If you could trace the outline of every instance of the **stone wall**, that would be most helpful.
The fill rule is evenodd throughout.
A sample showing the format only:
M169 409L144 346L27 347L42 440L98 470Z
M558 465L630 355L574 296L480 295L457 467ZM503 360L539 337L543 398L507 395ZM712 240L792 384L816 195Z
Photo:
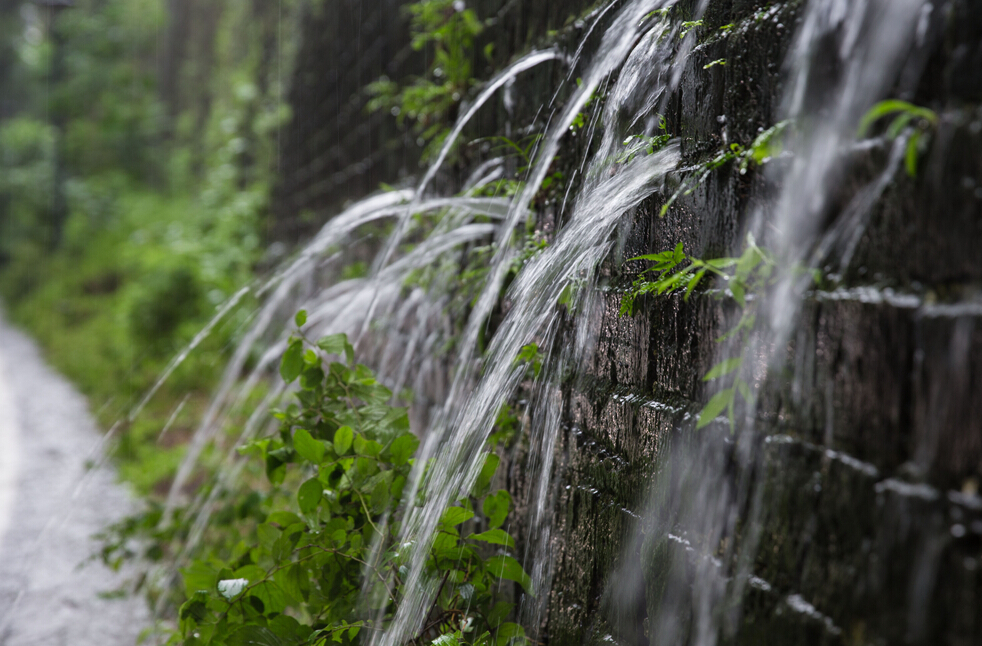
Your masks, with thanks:
M976 3L937 3L930 23L933 51L917 77L904 79L898 95L939 112L940 126L916 180L898 176L879 201L842 282L834 291L812 291L801 310L785 369L771 371L757 423L765 431L756 478L760 499L728 503L749 516L751 503L760 504L762 528L744 610L723 641L753 644L978 643L982 635L982 501L976 493L982 474L982 308L980 285L982 237L982 75L972 69L982 51L982 15ZM728 327L730 314L709 297L649 299L632 319L620 318L615 290L597 324L601 338L595 364L585 369L587 385L568 391L555 524L557 564L547 628L550 643L603 642L606 634L623 643L657 643L656 617L693 612L691 582L706 558L721 558L721 582L732 575L725 558L740 551L699 542L707 537L686 509L706 473L692 458L729 470L737 459L728 429L692 430L705 393L701 379L719 353L713 339ZM751 23L694 52L671 104L670 129L682 138L685 167L720 149L725 139L747 144L779 114L785 54L800 19L801 3L712 2L703 29ZM658 198L636 214L624 257L666 249L681 241L699 257L723 255L759 205L775 194L774 175L725 167L660 220ZM884 152L857 162L841 181L842 205L884 160ZM653 526L662 534L637 539L631 551L631 536ZM739 486L735 476L713 480L722 488ZM689 575L663 579L671 568L688 568ZM622 286L640 267L627 263ZM739 528L721 542L742 540ZM726 66L703 67L722 57Z
M976 2L938 0L926 20L932 55L896 88L908 100L934 109L942 117L917 177L890 182L838 287L812 290L800 311L783 370L772 370L762 395L753 468L737 469L738 452L728 428L692 429L707 392L702 377L721 352L715 339L736 314L709 296L645 298L632 318L619 316L620 293L644 265L611 261L605 270L610 288L593 324L600 335L594 361L563 385L563 422L557 448L551 553L556 565L540 638L552 644L601 643L645 644L664 632L660 617L693 617L691 579L718 556L721 586L736 585L725 556L742 554L734 545L755 543L742 613L723 606L723 641L744 644L803 644L982 643L982 383L982 10ZM375 18L351 13L362 3L340 0L309 21L293 91L295 119L286 137L284 171L277 204L282 230L303 234L302 212L319 221L337 204L417 171L414 147L388 118L365 116L357 90L383 67L396 80L421 65L405 48L404 26L390 1ZM666 115L670 132L681 138L685 166L707 160L727 142L748 143L780 113L785 56L806 3L756 0L713 0L703 19L706 34L730 23L739 26L693 52ZM755 210L777 194L780 171L740 173L730 164L659 219L662 197L653 197L633 214L622 257L662 250L680 241L696 256L724 255L740 238ZM499 69L519 52L548 42L577 43L584 25L567 19L588 10L589 2L479 2L481 17L496 15L499 23L483 36L495 43L494 67ZM521 102L508 111L498 99L472 125L473 135L510 134L535 120L536 109L568 73L558 62L522 76L512 92ZM684 510L700 495L705 505L724 499L737 516L720 544ZM857 154L835 200L843 204L885 159L876 148ZM521 507L527 492L519 449L508 482ZM565 143L558 166L578 164L585 143ZM750 542L740 518L760 518L760 535ZM755 482L749 499L734 494L743 475ZM698 626L683 621L674 643L684 643ZM359 66L344 58L356 50L370 53ZM357 33L374 44L352 49L349 40ZM704 491L710 468L715 482L721 491ZM683 2L678 13L690 15L695 2ZM463 162L479 162L479 154L464 153Z

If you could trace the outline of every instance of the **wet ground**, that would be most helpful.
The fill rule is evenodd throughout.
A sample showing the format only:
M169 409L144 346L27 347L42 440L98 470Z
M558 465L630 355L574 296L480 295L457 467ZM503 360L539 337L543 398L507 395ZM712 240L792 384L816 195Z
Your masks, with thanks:
M111 469L100 465L103 436L96 428L83 397L44 363L35 345L27 337L0 320L0 646L120 646L134 644L140 631L147 625L149 614L141 598L121 595L132 573L116 573L90 558L99 548L92 535L133 508L135 501L118 483Z

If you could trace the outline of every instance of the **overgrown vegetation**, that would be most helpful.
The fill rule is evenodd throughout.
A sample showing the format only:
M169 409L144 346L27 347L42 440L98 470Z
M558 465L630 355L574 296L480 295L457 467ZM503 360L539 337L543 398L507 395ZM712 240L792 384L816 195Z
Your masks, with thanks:
M393 393L377 382L368 367L354 363L354 350L344 335L333 335L312 341L300 335L291 340L279 366L284 381L298 384L295 403L273 413L279 427L275 435L254 440L239 450L250 458L251 476L224 493L220 510L183 572L184 591L177 597L179 624L170 641L188 644L366 644L373 632L385 629L399 604L416 592L406 586L405 575L410 543L398 543L405 489L419 441L410 431L406 410L388 405ZM523 627L507 620L513 609L512 596L500 580L510 580L532 595L531 580L512 554L516 543L504 528L512 499L506 490L490 491L499 458L490 452L473 487L443 512L426 561L427 573L442 584L419 632L410 642L506 646L525 643ZM117 525L103 555L110 563L123 556L134 535L150 539L148 556L162 558L173 549L175 537L188 535L194 519L179 512L165 532L160 529L158 512ZM300 311L295 322L301 327L307 315ZM426 544L423 536L409 539Z
M696 425L697 430L709 424L725 411L730 424L734 428L738 394L749 407L753 404L754 396L741 371L744 365L746 350L756 322L758 301L749 295L761 295L772 283L776 275L776 262L770 253L758 246L753 236L748 233L742 254L738 257L727 257L705 260L685 254L683 244L679 242L673 249L654 254L640 256L630 259L649 261L655 264L640 273L629 290L622 297L620 314L629 316L633 314L636 299L648 294L663 295L682 293L686 302L707 275L720 281L721 287L711 293L717 300L730 299L739 307L741 314L737 323L717 340L721 342L734 338L738 350L735 355L716 364L704 375L704 382L729 377L731 385L716 392L701 410Z
M747 148L735 142L720 151L711 159L690 170L673 193L661 207L660 216L663 218L678 198L689 195L708 179L711 173L731 162L735 162L740 173L745 174L750 164L763 165L779 155L783 149L783 138L793 123L789 120L784 120L761 132Z
M732 300L742 312L737 323L719 338L719 342L729 341L738 348L734 354L713 366L704 376L705 381L729 378L729 387L718 389L702 408L696 423L696 429L703 428L725 412L730 425L734 428L739 396L748 407L753 405L754 396L743 373L745 355L756 323L757 296L762 295L776 278L776 260L768 251L758 245L752 234L748 234L740 257L723 257L705 260L686 254L681 241L672 249L628 259L654 262L652 266L642 270L621 298L620 316L633 316L636 299L650 294L658 296L682 293L686 302L707 277L719 280L720 288L710 291L714 298ZM659 216L663 218L678 198L692 193L716 170L732 162L739 174L745 174L751 164L763 165L783 152L783 139L793 122L786 120L760 132L749 147L734 143L707 161L690 170L660 208Z
M409 16L413 48L418 51L426 49L430 62L426 75L414 79L409 85L401 86L385 76L368 85L367 90L372 97L366 107L371 111L388 110L397 117L400 127L408 121L423 150L422 159L426 161L437 154L456 116L460 103L475 83L472 68L474 41L484 27L474 11L459 0L419 0L405 5L403 9ZM490 50L484 54L490 58Z
M251 278L262 256L261 233L265 216L276 130L286 117L276 65L289 61L289 48L264 48L277 27L286 34L297 2L282 2L285 27L271 20L261 3L176 3L187 15L170 15L165 4L152 0L79 0L73 8L54 14L29 2L18 17L13 81L18 89L15 115L0 121L0 289L8 316L39 338L50 361L82 388L105 428L122 419L159 376L168 360ZM156 395L138 420L117 426L121 469L143 492L164 489L196 413L200 411L246 312L234 309ZM164 41L183 19L189 25L181 33L183 55ZM164 437L157 438L168 419L172 423ZM59 207L55 195L64 195L64 208Z
M696 425L697 430L709 424L725 411L732 429L739 396L748 407L753 405L754 397L743 373L746 351L757 320L757 302L776 279L777 261L767 250L759 246L749 232L740 257L724 257L706 260L686 255L681 241L671 250L634 257L630 261L648 261L654 264L640 272L622 298L620 312L622 316L633 316L636 299L650 294L658 296L682 293L686 302L707 276L718 280L721 287L710 292L716 299L731 299L740 309L741 315L736 324L719 338L720 342L733 340L737 351L711 368L704 377L705 382L729 377L730 386L716 391L701 410ZM893 114L892 120L882 133L887 140L895 139L906 132L908 136L905 153L905 166L908 177L916 177L918 160L939 117L932 110L898 100L884 100L871 107L860 121L856 137L866 137L877 122ZM761 132L747 149L735 143L691 171L659 210L662 218L678 198L690 194L716 170L732 162L743 175L751 164L763 165L783 151L783 138L793 122L783 121ZM822 275L815 269L813 279L818 282Z

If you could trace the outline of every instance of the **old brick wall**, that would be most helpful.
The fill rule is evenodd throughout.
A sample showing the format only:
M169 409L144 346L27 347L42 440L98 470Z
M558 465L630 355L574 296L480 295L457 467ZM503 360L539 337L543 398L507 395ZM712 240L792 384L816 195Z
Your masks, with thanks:
M757 424L761 431L755 480L763 525L751 570L763 583L748 588L744 610L725 640L743 644L808 644L982 643L982 501L976 493L982 477L982 77L982 16L977 2L937 1L930 16L931 57L904 84L909 100L936 110L942 118L917 178L893 181L877 205L839 289L810 292L799 315L784 369L771 372ZM697 455L725 470L732 461L732 439L728 428L692 429L706 392L703 376L721 352L715 339L735 314L710 297L643 299L634 317L619 316L620 292L644 265L608 261L605 305L591 323L600 335L594 361L563 383L563 423L557 449L552 543L555 570L541 637L552 644L649 643L658 614L669 607L685 614L684 590L665 582L671 568L696 568L698 557L717 553L680 514L700 469L686 461ZM418 151L388 116L366 116L359 87L383 71L397 80L420 71L423 62L409 51L394 0L378 4L339 0L308 19L291 98L295 117L284 134L282 175L276 202L279 236L301 238L342 203L418 171ZM780 115L785 57L805 3L756 0L712 0L703 21L707 32L731 23L742 27L693 52L666 115L670 131L681 139L685 167L712 156L727 141L746 144ZM659 219L662 198L654 197L632 216L622 258L683 243L695 256L723 255L740 239L754 209L776 196L780 173L740 172L726 165ZM482 42L494 42L495 70L533 46L577 43L585 31L572 20L594 3L487 0L478 4L480 16L498 19ZM479 115L467 136L511 134L530 123L568 71L558 62L522 76L512 92L521 102L510 111L496 98ZM882 149L855 161L837 199L843 203L883 161ZM517 449L508 480L520 509L527 501L523 451ZM566 141L557 166L579 164L585 142ZM652 526L673 531L640 536L639 529ZM480 161L479 152L464 152L463 163ZM690 13L696 2L682 2L679 14ZM457 170L442 179L452 188Z

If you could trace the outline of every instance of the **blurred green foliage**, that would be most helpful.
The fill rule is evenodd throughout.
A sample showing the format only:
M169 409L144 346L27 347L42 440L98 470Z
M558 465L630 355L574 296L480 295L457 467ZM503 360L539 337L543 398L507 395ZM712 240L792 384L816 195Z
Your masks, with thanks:
M0 107L0 290L7 316L39 338L51 362L81 387L106 428L125 417L161 373L166 364L241 286L251 281L262 254L261 241L276 150L276 132L290 115L282 101L300 0L276 3L232 1L77 0L74 7L57 13L28 2L15 13L0 11L0 32L11 37L0 53L5 101ZM230 314L153 398L140 419L118 426L120 467L144 491L163 490L196 414L206 403L206 393L218 375L231 342L247 316L245 304ZM63 193L67 207L61 236L57 235L53 214L56 190ZM167 419L174 427L157 441Z

